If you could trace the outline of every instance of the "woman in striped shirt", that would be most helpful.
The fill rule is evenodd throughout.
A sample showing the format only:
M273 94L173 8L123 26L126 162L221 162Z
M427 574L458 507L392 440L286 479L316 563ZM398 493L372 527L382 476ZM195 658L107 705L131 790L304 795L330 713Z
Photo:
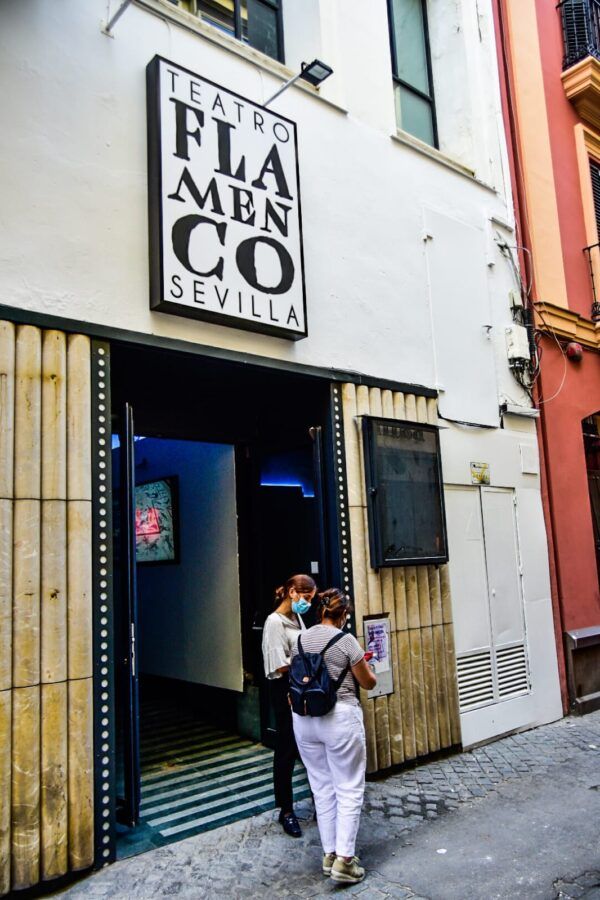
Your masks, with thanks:
M365 732L356 683L368 691L376 685L376 678L365 658L365 654L354 636L347 632L325 653L325 661L331 680L337 680L346 672L337 691L337 702L331 711L324 716L314 717L293 714L293 725L299 752L306 769L314 798L323 852L322 872L338 883L355 883L364 879L365 871L355 855L355 845L364 795L366 760ZM352 607L350 598L339 589L332 588L319 595L317 614L318 624L301 633L302 649L307 653L321 653L334 635L344 628ZM298 653L297 643L292 650L292 657Z

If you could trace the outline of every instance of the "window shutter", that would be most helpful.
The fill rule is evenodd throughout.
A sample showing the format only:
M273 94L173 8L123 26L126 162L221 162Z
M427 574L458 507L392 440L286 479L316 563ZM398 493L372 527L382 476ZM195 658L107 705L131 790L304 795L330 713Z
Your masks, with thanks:
M561 7L565 53L564 65L565 69L588 55L590 51L590 25L588 0L565 0Z
M599 237L600 239L600 164L590 159L590 170L596 221Z

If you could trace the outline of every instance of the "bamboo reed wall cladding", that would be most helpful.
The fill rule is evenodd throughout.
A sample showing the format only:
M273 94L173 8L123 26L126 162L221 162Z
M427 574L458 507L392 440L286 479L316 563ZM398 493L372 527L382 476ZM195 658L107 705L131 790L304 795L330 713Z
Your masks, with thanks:
M92 638L90 341L87 337L0 321L0 895L93 864Z
M436 401L418 396L345 383L343 390L343 411L355 609L357 635L362 643L363 615L388 612L390 618L394 691L391 695L369 700L365 692L361 692L367 740L367 772L374 772L460 743L460 729L448 566L411 566L375 570L370 567L361 417L368 415L437 425Z

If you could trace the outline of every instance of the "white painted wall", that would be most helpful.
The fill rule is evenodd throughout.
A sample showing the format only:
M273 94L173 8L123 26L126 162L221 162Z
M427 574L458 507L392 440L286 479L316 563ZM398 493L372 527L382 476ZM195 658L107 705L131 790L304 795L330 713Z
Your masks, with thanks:
M136 443L136 483L172 475L179 477L179 521L180 559L178 563L165 565L138 565L139 651L141 672L237 691L243 689L234 452L233 446L148 438Z
M512 419L499 428L498 402L528 403L506 365L505 330L512 322L507 295L516 286L511 269L497 247L496 235L513 245L513 215L499 95L491 0L435 0L429 3L433 68L441 152L431 151L396 133L386 3L380 0L284 0L285 40L290 65L320 55L336 70L321 90L322 98L294 87L275 101L274 109L298 123L309 337L297 343L151 312L148 299L145 67L156 53L260 103L280 86L285 72L260 56L176 14L166 0L135 0L108 38L101 31L107 0L4 0L0 5L0 197L0 302L26 309L280 359L441 388L440 407L443 416L492 428L450 427L443 435L443 465L448 483L468 483L470 459L491 462L493 484L515 488L524 495L528 612L539 638L530 657L541 690L530 720L559 715L547 561L538 477L520 473L519 442L536 443L534 427ZM459 266L453 257L458 243L450 223L459 223L464 242L458 241Z
M395 128L385 0L371 0L367 17L363 1L345 0L312 5L307 20L316 20L315 49L332 62L337 71L321 91L346 105L346 114L305 92L293 88L276 101L278 111L298 121L306 269L309 337L297 344L219 326L183 320L149 311L146 188L145 66L156 52L260 102L281 83L275 76L207 39L132 4L108 39L99 28L106 11L106 0L67 0L58 6L50 0L5 0L0 7L0 114L3 126L0 136L0 183L6 215L0 223L0 301L19 307L322 366L350 369L381 377L433 385L435 381L423 239L423 209L434 206L484 231L492 214L510 220L510 199L499 180L495 191L390 138ZM500 320L509 321L506 296L512 280L507 266L500 266L492 291ZM311 54L305 23L303 32L289 34L287 44L293 61ZM502 146L496 133L482 152L500 166ZM500 372L501 387L519 393L507 372ZM471 117L470 132L478 136L480 123ZM287 0L286 7L298 14L298 0ZM460 340L459 325L445 340ZM461 417L469 419L467 395Z

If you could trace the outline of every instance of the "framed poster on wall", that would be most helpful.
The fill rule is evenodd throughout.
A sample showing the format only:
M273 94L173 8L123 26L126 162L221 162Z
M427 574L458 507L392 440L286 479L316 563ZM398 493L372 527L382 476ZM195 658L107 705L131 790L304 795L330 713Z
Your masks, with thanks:
M391 638L390 623L388 613L363 617L363 626L365 650L373 654L371 660L372 667L377 677L377 685L368 692L368 697L372 698L393 693L394 688L393 679Z
M167 476L136 485L135 492L135 506L136 560L138 564L163 564L179 562L178 503L178 476Z

